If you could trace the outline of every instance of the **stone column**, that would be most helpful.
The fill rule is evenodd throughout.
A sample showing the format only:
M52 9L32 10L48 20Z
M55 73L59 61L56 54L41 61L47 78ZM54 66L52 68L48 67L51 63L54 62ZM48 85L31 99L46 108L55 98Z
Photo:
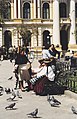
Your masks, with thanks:
M31 19L33 19L33 2L31 0Z
M76 44L75 33L75 0L71 0L70 3L70 14L69 15L71 23L70 32L70 39L69 44L71 45L72 44Z
M38 29L38 46L42 47L42 39L41 41L42 37L42 31L40 26Z
M15 18L14 17L14 4L15 3L11 2L11 19Z
M18 18L17 17L17 11L16 6L17 8L17 4L16 0L14 0L14 19Z
M59 1L58 0L54 0L53 3L53 44L55 45L59 44L57 45L60 45L60 33L59 20Z
M40 18L40 0L37 1L38 9L38 18Z
M34 0L34 20L36 17L36 0Z
M20 20L21 16L21 0L18 0L18 17Z
M0 48L2 45L2 27L0 27Z
M50 5L50 19L53 19L53 2L51 0Z

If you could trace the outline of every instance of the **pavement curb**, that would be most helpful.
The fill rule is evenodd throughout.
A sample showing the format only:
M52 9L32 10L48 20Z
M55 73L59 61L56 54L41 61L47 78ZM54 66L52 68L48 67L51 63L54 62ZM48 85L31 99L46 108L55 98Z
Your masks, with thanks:
M65 90L64 93L65 95L70 97L71 98L77 99L77 94L71 91L67 90Z

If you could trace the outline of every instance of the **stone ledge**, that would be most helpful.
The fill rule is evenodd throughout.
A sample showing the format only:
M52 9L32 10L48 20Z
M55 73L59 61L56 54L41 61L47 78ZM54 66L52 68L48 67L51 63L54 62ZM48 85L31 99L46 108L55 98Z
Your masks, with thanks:
M64 94L70 97L71 98L73 98L77 100L77 94L68 90L66 90L65 89Z

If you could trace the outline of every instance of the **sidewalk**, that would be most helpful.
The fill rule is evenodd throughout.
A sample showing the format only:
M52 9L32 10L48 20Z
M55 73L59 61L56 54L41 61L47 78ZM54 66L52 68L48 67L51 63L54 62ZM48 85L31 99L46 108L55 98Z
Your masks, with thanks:
M35 110L35 108L38 108L39 112L38 114L38 118L47 119L70 119L68 118L72 119L76 119L77 115L74 115L71 110L71 107L72 105L76 107L77 109L77 100L71 97L71 98L67 95L54 95L56 99L57 98L61 103L61 105L58 109L58 107L51 107L49 103L47 101L47 96L43 96L35 95L36 94L32 92L34 91L26 92L22 92L19 90L22 97L22 99L20 99L17 97L16 96L16 101L12 101L16 103L16 107L15 105L16 110L7 110L6 112L5 107L8 105L12 103L13 102L8 102L6 99L10 97L11 94L8 94L8 95L4 92L3 91L3 96L0 96L0 119L28 119L28 116L26 114ZM8 61L2 61L4 62L0 62L1 66L0 64L0 85L4 87L5 89L5 87L9 87L14 88L15 83L15 79L14 75L12 71L13 71L13 64ZM13 79L12 80L8 80L8 78L11 76L13 76Z

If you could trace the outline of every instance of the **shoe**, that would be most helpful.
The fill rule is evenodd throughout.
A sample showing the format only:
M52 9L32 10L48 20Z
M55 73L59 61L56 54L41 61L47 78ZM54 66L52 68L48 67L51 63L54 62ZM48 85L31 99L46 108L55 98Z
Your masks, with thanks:
M29 92L31 90L28 88L26 88L26 91Z
M23 92L27 91L25 89L21 89L22 93Z

